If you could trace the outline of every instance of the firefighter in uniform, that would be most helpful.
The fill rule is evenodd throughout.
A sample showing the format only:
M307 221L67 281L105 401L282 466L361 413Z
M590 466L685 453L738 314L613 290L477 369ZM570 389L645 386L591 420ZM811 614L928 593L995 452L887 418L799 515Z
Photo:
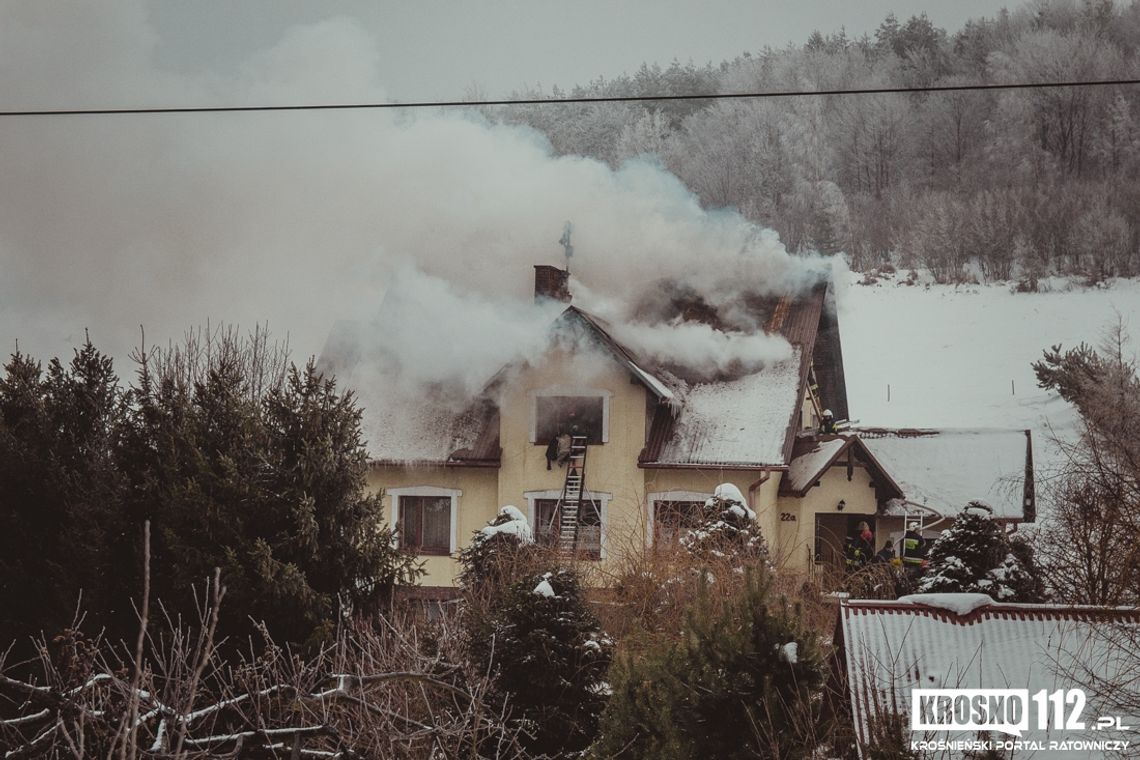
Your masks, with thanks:
M903 566L912 572L918 573L926 566L927 541L921 534L919 524L915 522L910 522L901 542L901 557Z

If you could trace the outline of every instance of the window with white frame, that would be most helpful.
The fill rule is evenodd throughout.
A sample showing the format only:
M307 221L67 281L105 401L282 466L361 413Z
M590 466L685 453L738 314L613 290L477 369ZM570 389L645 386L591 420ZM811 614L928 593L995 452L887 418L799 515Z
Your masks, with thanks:
M598 560L604 557L606 511L611 494L607 493L590 493L588 497L582 499L579 508L577 540L578 554L584 558ZM536 542L556 546L560 538L561 524L560 491L537 491L525 493L529 508L529 516Z
M588 445L596 445L608 442L611 393L603 389L575 388L558 386L533 393L531 425L531 442L545 446L562 434L586 436Z
M387 491L391 499L391 524L395 526L399 548L418 555L448 555L456 552L457 524L457 501L462 491L431 486L419 486L393 489Z
M689 491L670 491L649 495L647 500L649 508L648 542L655 547L666 548L676 545L686 531L697 526L700 522L704 505L711 494Z

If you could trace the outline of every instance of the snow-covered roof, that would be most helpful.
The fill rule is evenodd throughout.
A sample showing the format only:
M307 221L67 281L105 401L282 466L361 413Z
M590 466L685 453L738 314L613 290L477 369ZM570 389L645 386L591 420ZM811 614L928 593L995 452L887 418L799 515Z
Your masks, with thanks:
M470 454L473 460L497 458L497 430L489 430L497 412L486 399L475 399L464 408L427 388L417 389L413 404L409 400L409 394L389 357L362 354L364 347L370 345L366 333L373 326L343 321L335 324L320 358L317 369L334 375L339 386L353 391L362 410L362 433L370 460L374 462L397 462L411 464L445 464L459 462L452 455L457 452Z
M935 510L944 515L955 516L969 501L983 501L991 506L997 519L1026 519L1026 498L1032 499L1033 482L1026 483L1029 432L1025 430L965 429L959 430L891 430L878 428L852 430L902 490L906 501Z
M836 438L828 440L819 441L814 448L794 458L789 465L789 470L785 479L788 489L795 491L802 491L811 486L817 480L824 470L846 446L848 442L846 438Z
M407 403L403 397L385 393L382 385L362 385L356 386L361 405L365 411L362 417L362 429L370 459L374 461L417 463L438 463L448 461L454 451L474 448L483 430L483 420L474 415L466 414L451 408L426 401L419 405Z
M1104 701L1114 696L1098 686L1101 679L1113 679L1135 665L1111 643L1123 632L1135 638L1140 628L1140 609L1016 604L980 604L976 595L939 594L937 599L924 600L922 595L896 601L843 600L840 604L839 655L846 668L847 686L861 750L869 740L869 721L891 710L909 716L912 688L1010 688L1036 691L1085 687L1089 701L1084 720L1094 723L1099 708L1112 710ZM1041 731L1034 716L1021 740L1040 741L1086 738L1109 739L1108 732ZM903 735L915 739L976 739L975 733L940 732L934 735L912 734L907 723ZM1064 757L1084 757L1078 752ZM951 751L946 757L962 757ZM1000 734L994 738L1014 739Z
M791 411L798 406L801 371L801 347L793 346L792 357L767 366L758 372L735 380L700 384L691 387L681 400L681 409L673 424L671 435L655 461L654 465L783 465L786 439Z
M852 435L831 436L823 438L801 435L796 441L788 474L780 484L780 494L802 497L813 487L826 470L837 464L859 464L867 468L872 479L880 506L890 504L904 498L904 494L890 473L886 470L858 436Z

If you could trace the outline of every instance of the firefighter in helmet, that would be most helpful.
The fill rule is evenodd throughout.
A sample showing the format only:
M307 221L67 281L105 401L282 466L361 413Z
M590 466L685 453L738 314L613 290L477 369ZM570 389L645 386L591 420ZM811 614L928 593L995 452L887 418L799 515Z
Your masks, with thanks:
M856 528L855 533L847 538L844 554L845 564L848 571L858 570L870 562L874 555L874 537L869 525L866 521L861 521Z
M917 521L910 521L907 525L907 529L901 542L901 557L903 566L916 573L925 568L928 543L922 535L920 526Z

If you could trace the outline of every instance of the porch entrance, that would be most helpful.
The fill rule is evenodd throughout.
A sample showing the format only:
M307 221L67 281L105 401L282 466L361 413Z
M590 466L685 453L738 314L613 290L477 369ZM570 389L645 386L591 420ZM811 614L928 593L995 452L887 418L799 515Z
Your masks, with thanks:
M815 542L814 559L817 570L824 570L841 574L845 571L844 550L849 536L855 536L857 527L861 522L867 522L872 532L875 532L875 516L862 514L820 513L815 516Z

